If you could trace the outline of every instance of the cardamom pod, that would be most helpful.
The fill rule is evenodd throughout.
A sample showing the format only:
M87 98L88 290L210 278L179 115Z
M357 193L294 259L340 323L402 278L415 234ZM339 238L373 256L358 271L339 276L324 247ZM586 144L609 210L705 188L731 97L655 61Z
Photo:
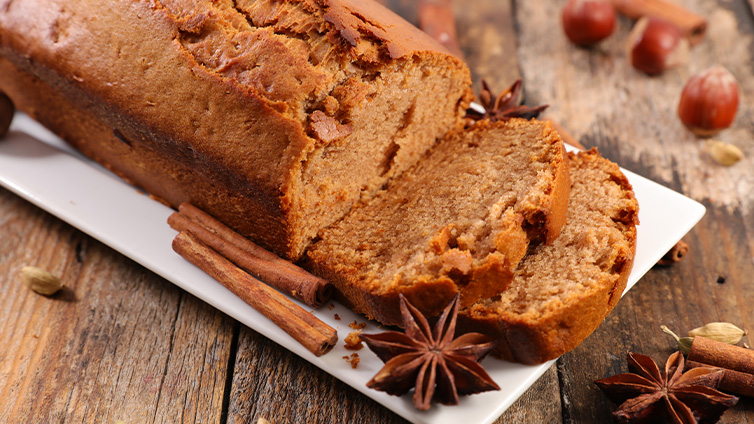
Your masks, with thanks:
M678 343L679 349L682 353L687 354L689 353L693 341L693 337L680 337L671 330L665 325L661 325L660 327L662 331L672 336L676 341Z
M743 337L747 332L730 323L722 322L712 322L688 332L688 336L693 337L699 336L734 345L739 343Z
M737 146L719 141L711 140L707 144L707 150L712 158L719 163L725 166L730 166L743 159L744 155L742 151Z
M692 330L688 333L688 337L680 337L663 324L660 327L662 331L672 336L678 344L679 348L684 354L688 354L695 336L703 337L732 345L738 344L747 332L730 323L720 322L713 322Z
M63 285L59 278L40 268L31 266L22 267L22 280L27 286L36 292L43 295L52 295L61 289Z

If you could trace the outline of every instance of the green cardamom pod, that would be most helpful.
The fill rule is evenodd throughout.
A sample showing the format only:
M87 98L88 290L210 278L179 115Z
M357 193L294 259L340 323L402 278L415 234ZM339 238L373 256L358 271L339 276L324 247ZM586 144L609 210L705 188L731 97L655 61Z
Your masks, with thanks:
M678 343L679 349L682 353L687 354L689 353L693 341L693 337L680 337L671 330L665 325L661 325L660 327L662 331L672 336L676 341Z
M747 332L730 323L722 322L712 322L688 332L688 336L693 337L699 336L734 345L739 343L743 337Z

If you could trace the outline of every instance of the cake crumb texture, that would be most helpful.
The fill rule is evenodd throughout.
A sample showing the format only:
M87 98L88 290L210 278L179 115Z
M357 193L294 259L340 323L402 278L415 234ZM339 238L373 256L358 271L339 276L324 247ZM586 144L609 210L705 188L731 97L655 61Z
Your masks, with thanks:
M400 324L397 298L400 292L427 315L438 314L456 292L461 292L461 305L469 305L480 299L502 292L512 278L513 271L532 243L555 239L564 220L569 186L565 151L558 135L548 123L515 119L497 123L481 122L471 129L450 134L416 165L368 202L355 208L342 220L320 233L320 239L308 252L308 265L335 284L354 309L386 324Z

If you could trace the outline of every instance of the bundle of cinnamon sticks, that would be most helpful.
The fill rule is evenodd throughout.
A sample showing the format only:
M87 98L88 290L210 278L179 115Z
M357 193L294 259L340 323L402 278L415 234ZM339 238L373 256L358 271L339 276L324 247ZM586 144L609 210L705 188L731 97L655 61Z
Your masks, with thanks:
M729 344L704 337L696 336L693 341L686 364L688 369L699 367L718 368L723 370L723 375L718 387L722 391L743 396L754 397L754 351L752 350Z
M320 356L329 351L337 341L337 331L314 316L277 291L273 287L300 300L313 307L317 307L329 300L333 287L327 282L262 248L234 231L203 211L188 203L184 203L168 219L169 225L180 233L173 240L173 250L211 276L248 304L268 318L314 354Z

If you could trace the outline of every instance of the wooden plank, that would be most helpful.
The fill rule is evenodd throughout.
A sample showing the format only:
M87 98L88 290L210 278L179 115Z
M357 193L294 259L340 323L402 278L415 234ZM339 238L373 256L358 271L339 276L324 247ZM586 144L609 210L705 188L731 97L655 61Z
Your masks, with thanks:
M560 384L559 380L557 364L554 365L527 390L499 419L494 422L497 424L514 424L545 423L554 424L563 422L561 412Z
M228 423L256 423L259 418L264 418L275 424L290 423L338 423L347 424L370 423L402 423L406 421L365 396L254 331L244 327L240 332L228 412ZM342 367L351 367L343 360Z
M464 1L456 0L455 9L460 43L466 56L468 65L472 71L475 92L479 91L481 79L485 79L497 90L501 91L521 77L517 52L517 37L513 14L513 2L509 0L484 0Z
M233 322L220 313L108 248L5 190L0 190L0 288L0 345L5 346L0 353L0 422L114 422L119 419L128 422L220 422ZM37 265L61 277L66 286L62 293L49 297L37 295L20 282L19 270L26 265Z
M154 422L161 423L197 423L224 423L223 411L224 402L227 397L227 385L234 333L240 324L202 301L186 293L181 293L178 315L175 321L169 354L169 359L164 372ZM163 280L160 284L171 284Z

